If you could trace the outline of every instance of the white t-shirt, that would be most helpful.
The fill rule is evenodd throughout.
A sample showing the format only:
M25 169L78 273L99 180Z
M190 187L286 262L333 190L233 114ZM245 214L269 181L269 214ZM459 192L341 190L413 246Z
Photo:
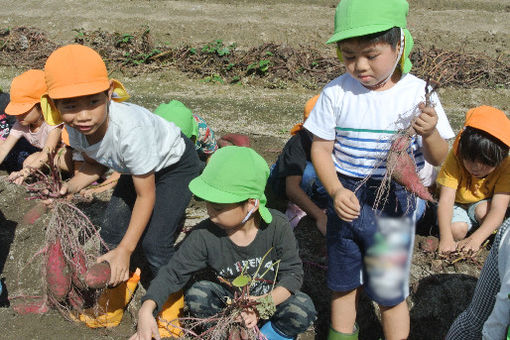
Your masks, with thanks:
M381 179L386 171L385 159L394 135L397 131L408 127L413 119L421 113L417 105L425 100L425 81L410 74L404 75L399 82L389 89L384 91L373 91L366 88L357 80L346 73L327 84L323 90L314 108L305 122L304 127L320 138L335 141L332 157L337 172L355 178L363 178L370 175L373 179ZM433 92L431 99L438 117L437 129L440 135L446 140L455 136L437 96ZM425 160L422 151L422 143L421 136L412 137L411 149L418 169L422 168Z
M9 134L14 136L18 138L24 137L30 144L38 148L43 149L46 143L49 133L54 129L62 126L63 125L51 126L44 121L36 132L30 131L29 126L24 126L17 122L16 122L11 129Z
M112 101L109 106L109 119L107 131L102 140L90 146L85 136L69 126L66 127L69 134L70 145L77 150L86 154L97 162L123 174L138 175L146 174L152 171L156 172L179 161L185 149L185 143L181 136L181 131L176 125L167 121L144 108L130 103L118 103Z

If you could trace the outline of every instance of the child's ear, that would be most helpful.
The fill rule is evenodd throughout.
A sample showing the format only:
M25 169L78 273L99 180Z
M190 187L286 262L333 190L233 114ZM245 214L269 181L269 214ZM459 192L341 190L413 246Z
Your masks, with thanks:
M110 101L112 98L115 87L114 82L113 80L110 80L110 86L108 90L107 89L108 93L108 100Z
M249 210L253 210L253 212L254 212L258 211L259 205L259 200L257 199L253 199L253 198L248 200Z

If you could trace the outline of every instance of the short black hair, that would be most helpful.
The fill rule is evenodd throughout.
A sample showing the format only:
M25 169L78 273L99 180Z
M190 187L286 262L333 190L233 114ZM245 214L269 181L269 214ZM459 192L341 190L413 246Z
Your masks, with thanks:
M346 41L356 41L366 43L371 43L375 44L380 43L386 43L391 45L392 49L395 49L401 40L401 29L398 27L394 27L385 31L379 32L357 37L355 37L339 41L339 44Z
M467 126L464 129L461 135L458 147L458 155L461 160L465 160L473 162L479 162L487 166L496 167L508 156L509 148L506 144L490 134L482 130Z

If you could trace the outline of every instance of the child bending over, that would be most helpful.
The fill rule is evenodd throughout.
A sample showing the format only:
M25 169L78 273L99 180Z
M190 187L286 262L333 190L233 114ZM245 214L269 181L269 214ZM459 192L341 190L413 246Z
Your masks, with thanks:
M154 275L173 256L175 236L191 196L187 184L198 175L199 161L193 145L177 127L140 106L120 102L128 97L126 91L118 81L109 79L105 64L98 53L88 47L80 45L68 45L55 50L49 57L45 66L45 75L48 88L48 101L44 111L48 122L55 124L64 122L69 135L69 142L72 148L81 152L85 160L75 176L64 185L61 194L77 192L98 179L101 173L98 169L111 168L121 174L105 212L104 222L99 233L108 247L96 261L107 261L111 269L110 285L115 286L129 279L131 255L139 243ZM107 313L96 318L84 312L79 318L91 327L114 326L120 322L120 317L110 324ZM126 289L124 284L115 288L105 289L103 301L107 302L102 311L115 304L106 297L118 296L116 289Z
M327 43L337 43L337 51L345 65L347 72L326 85L304 126L315 135L312 145L312 161L320 180L330 196L327 229L328 264L327 283L333 292L331 308L331 326L328 339L357 339L358 329L355 324L358 299L362 290L380 306L384 336L388 340L401 340L409 337L410 319L406 300L414 234L414 213L416 197L395 181L391 181L386 200L380 204L375 196L386 172L385 160L393 138L398 131L412 126L418 135L413 137L408 151L415 160L418 172L426 161L435 166L441 164L448 152L447 138L455 136L435 92L431 97L432 106L425 106L425 82L410 74L411 63L408 59L413 43L410 33L405 27L409 4L404 0L342 0L337 7L335 18L335 33Z
M459 134L454 145L440 171L436 180L440 186L440 197L438 205L438 219L440 234L439 251L443 253L455 251L476 251L489 236L501 225L510 201L510 159L508 155L510 143L510 121L503 112L495 108L487 106L481 106L467 111L464 129ZM466 238L467 233L479 226L470 236Z
M9 180L17 184L23 183L24 179L30 174L32 169L38 169L44 166L48 160L48 154L56 150L60 143L61 139L62 125L50 126L45 121L41 109L40 98L47 90L45 81L44 72L41 70L29 70L14 78L11 85L10 94L10 101L5 110L7 114L15 116L17 121L11 129L7 138L0 146L0 163L4 161L8 157L20 158L16 154L20 153L19 147L14 150L21 139L25 139L28 143L24 142L25 146L21 148L29 155L22 163L22 168L12 172L9 176ZM62 147L57 153L55 160L57 166L65 171L69 171L71 164L65 155L66 151L66 147Z
M219 277L231 282L243 272L251 277L252 281L249 292L253 300L267 299L276 305L276 310L260 330L269 340L292 339L308 328L315 319L316 313L313 303L309 296L299 291L303 278L302 264L298 254L297 242L285 216L277 211L267 209L264 191L269 172L266 161L252 149L244 147L226 146L215 153L201 175L190 183L191 191L206 202L209 218L197 225L183 242L174 256L151 283L139 312L138 331L130 340L150 340L152 336L158 337L155 317L169 296L183 288L194 272L210 266ZM220 312L226 307L227 299L234 296L233 289L222 282L198 281L193 284L184 295L192 316L205 318ZM249 308L241 312L241 320L248 329L262 323L256 308ZM274 265L280 260L278 271ZM270 267L264 277L259 276ZM254 276L260 266L258 277ZM276 283L272 291L273 279Z
M327 204L328 195L318 178L312 163L310 154L313 137L312 133L303 128L303 123L300 123L294 126L291 131L292 136L285 145L275 164L272 168L268 183L273 193L280 199L285 199L289 201L287 207L286 214L289 218L291 226L295 227L299 222L301 218L308 214L313 218L319 231L324 235L326 234L326 227L327 219L325 211ZM303 122L306 121L319 96L317 95L308 100L305 105Z

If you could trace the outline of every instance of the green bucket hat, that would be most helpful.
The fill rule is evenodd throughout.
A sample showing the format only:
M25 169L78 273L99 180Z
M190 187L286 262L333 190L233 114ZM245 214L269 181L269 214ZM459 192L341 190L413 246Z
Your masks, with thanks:
M227 146L220 149L213 154L201 175L191 181L188 187L194 195L207 201L215 203L235 203L242 202L250 198L259 200L259 211L262 218L266 223L272 222L272 217L269 211L266 207L267 200L264 193L266 184L269 174L269 168L266 161L257 153L252 149L247 147Z
M192 111L188 108L181 102L176 100L173 100L168 103L164 103L159 105L153 113L157 115L168 121L173 123L180 128L184 135L190 138L198 135L198 125L193 116Z
M399 27L403 30L404 36L404 50L401 65L401 69L403 73L407 73L411 70L412 64L409 58L410 53L414 44L412 37L407 27L407 23L406 18L409 10L409 6L406 0L341 0L336 8L335 17L335 31L333 35L326 43L329 44L351 38L363 36L384 31L395 27Z

